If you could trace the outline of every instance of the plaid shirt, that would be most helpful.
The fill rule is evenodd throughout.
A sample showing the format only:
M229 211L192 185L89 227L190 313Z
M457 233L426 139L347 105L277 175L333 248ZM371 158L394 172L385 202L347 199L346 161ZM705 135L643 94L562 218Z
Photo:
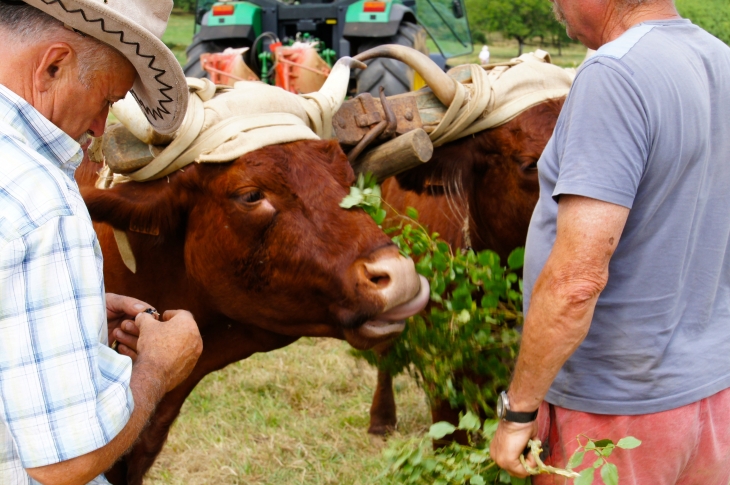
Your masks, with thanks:
M0 484L35 484L23 469L57 463L88 453L109 443L125 426L133 410L133 399L129 384L132 366L130 359L111 350L108 345L101 251L89 215L73 178L74 171L83 158L80 146L17 95L0 84ZM91 483L108 483L102 475Z

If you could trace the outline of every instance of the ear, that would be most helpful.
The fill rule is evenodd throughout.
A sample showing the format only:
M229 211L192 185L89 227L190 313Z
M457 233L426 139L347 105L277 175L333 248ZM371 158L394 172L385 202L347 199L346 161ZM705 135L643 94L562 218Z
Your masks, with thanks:
M147 182L129 182L119 184L109 189L99 189L88 183L81 186L81 192L93 221L107 223L117 229L156 236L172 234L181 227L188 210L188 192L181 180L187 173L177 172L168 178Z
M354 182L356 178L353 169L339 143L335 140L327 140L323 142L321 149L324 155L323 160L329 160L333 168L332 172L336 179L346 186L351 186Z
M76 54L69 44L65 43L56 43L49 46L42 54L41 60L34 73L34 83L38 92L47 92L61 79L71 74L72 69L76 63Z

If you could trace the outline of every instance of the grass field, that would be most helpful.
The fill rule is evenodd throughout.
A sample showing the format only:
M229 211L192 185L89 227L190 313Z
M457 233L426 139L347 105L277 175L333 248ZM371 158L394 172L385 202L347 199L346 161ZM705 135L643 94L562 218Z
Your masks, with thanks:
M327 339L303 339L289 347L265 354L259 354L205 377L184 404L180 418L174 424L167 444L144 483L152 484L180 484L313 485L336 484L351 485L388 484L377 478L384 468L382 453L385 441L367 434L368 412L376 379L375 371L364 362L349 355L347 343ZM396 379L396 397L399 407L399 434L406 436L420 435L428 429L430 418L424 395L411 378L403 376Z

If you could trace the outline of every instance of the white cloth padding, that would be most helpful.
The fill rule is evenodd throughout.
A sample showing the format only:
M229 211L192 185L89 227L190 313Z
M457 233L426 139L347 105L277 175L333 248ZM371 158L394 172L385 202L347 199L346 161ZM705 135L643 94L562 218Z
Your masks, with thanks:
M469 66L472 82L464 84L452 79L456 88L456 95L442 120L430 136L435 147L508 122L526 110L548 100L561 98L567 96L575 76L575 70L561 68L550 63L550 58L547 52L538 50L524 55L509 62L486 70L475 64Z
M332 137L332 117L343 101L336 90L297 95L276 87L255 81L240 81L233 88L213 85L209 80L188 78L190 98L186 115L182 126L171 143L166 147L146 166L128 175L113 177L114 184L131 180L140 181L159 179L194 162L216 163L232 161L247 153L268 146L303 140L315 140ZM341 68L333 74L338 77L331 82L347 82L350 70Z

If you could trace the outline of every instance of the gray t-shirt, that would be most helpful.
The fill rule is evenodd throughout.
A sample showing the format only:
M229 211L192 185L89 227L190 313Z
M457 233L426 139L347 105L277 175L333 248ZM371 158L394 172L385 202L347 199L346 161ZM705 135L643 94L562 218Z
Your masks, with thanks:
M561 194L581 195L631 208L621 240L610 263L608 285L599 297L591 327L586 339L561 370L545 400L566 408L592 413L632 415L664 411L695 402L730 387L730 48L687 20L648 22L635 26L618 39L604 46L580 69L550 141L538 165L541 194L529 227L525 271L525 311L529 306L532 288L550 253L555 240L558 199Z

